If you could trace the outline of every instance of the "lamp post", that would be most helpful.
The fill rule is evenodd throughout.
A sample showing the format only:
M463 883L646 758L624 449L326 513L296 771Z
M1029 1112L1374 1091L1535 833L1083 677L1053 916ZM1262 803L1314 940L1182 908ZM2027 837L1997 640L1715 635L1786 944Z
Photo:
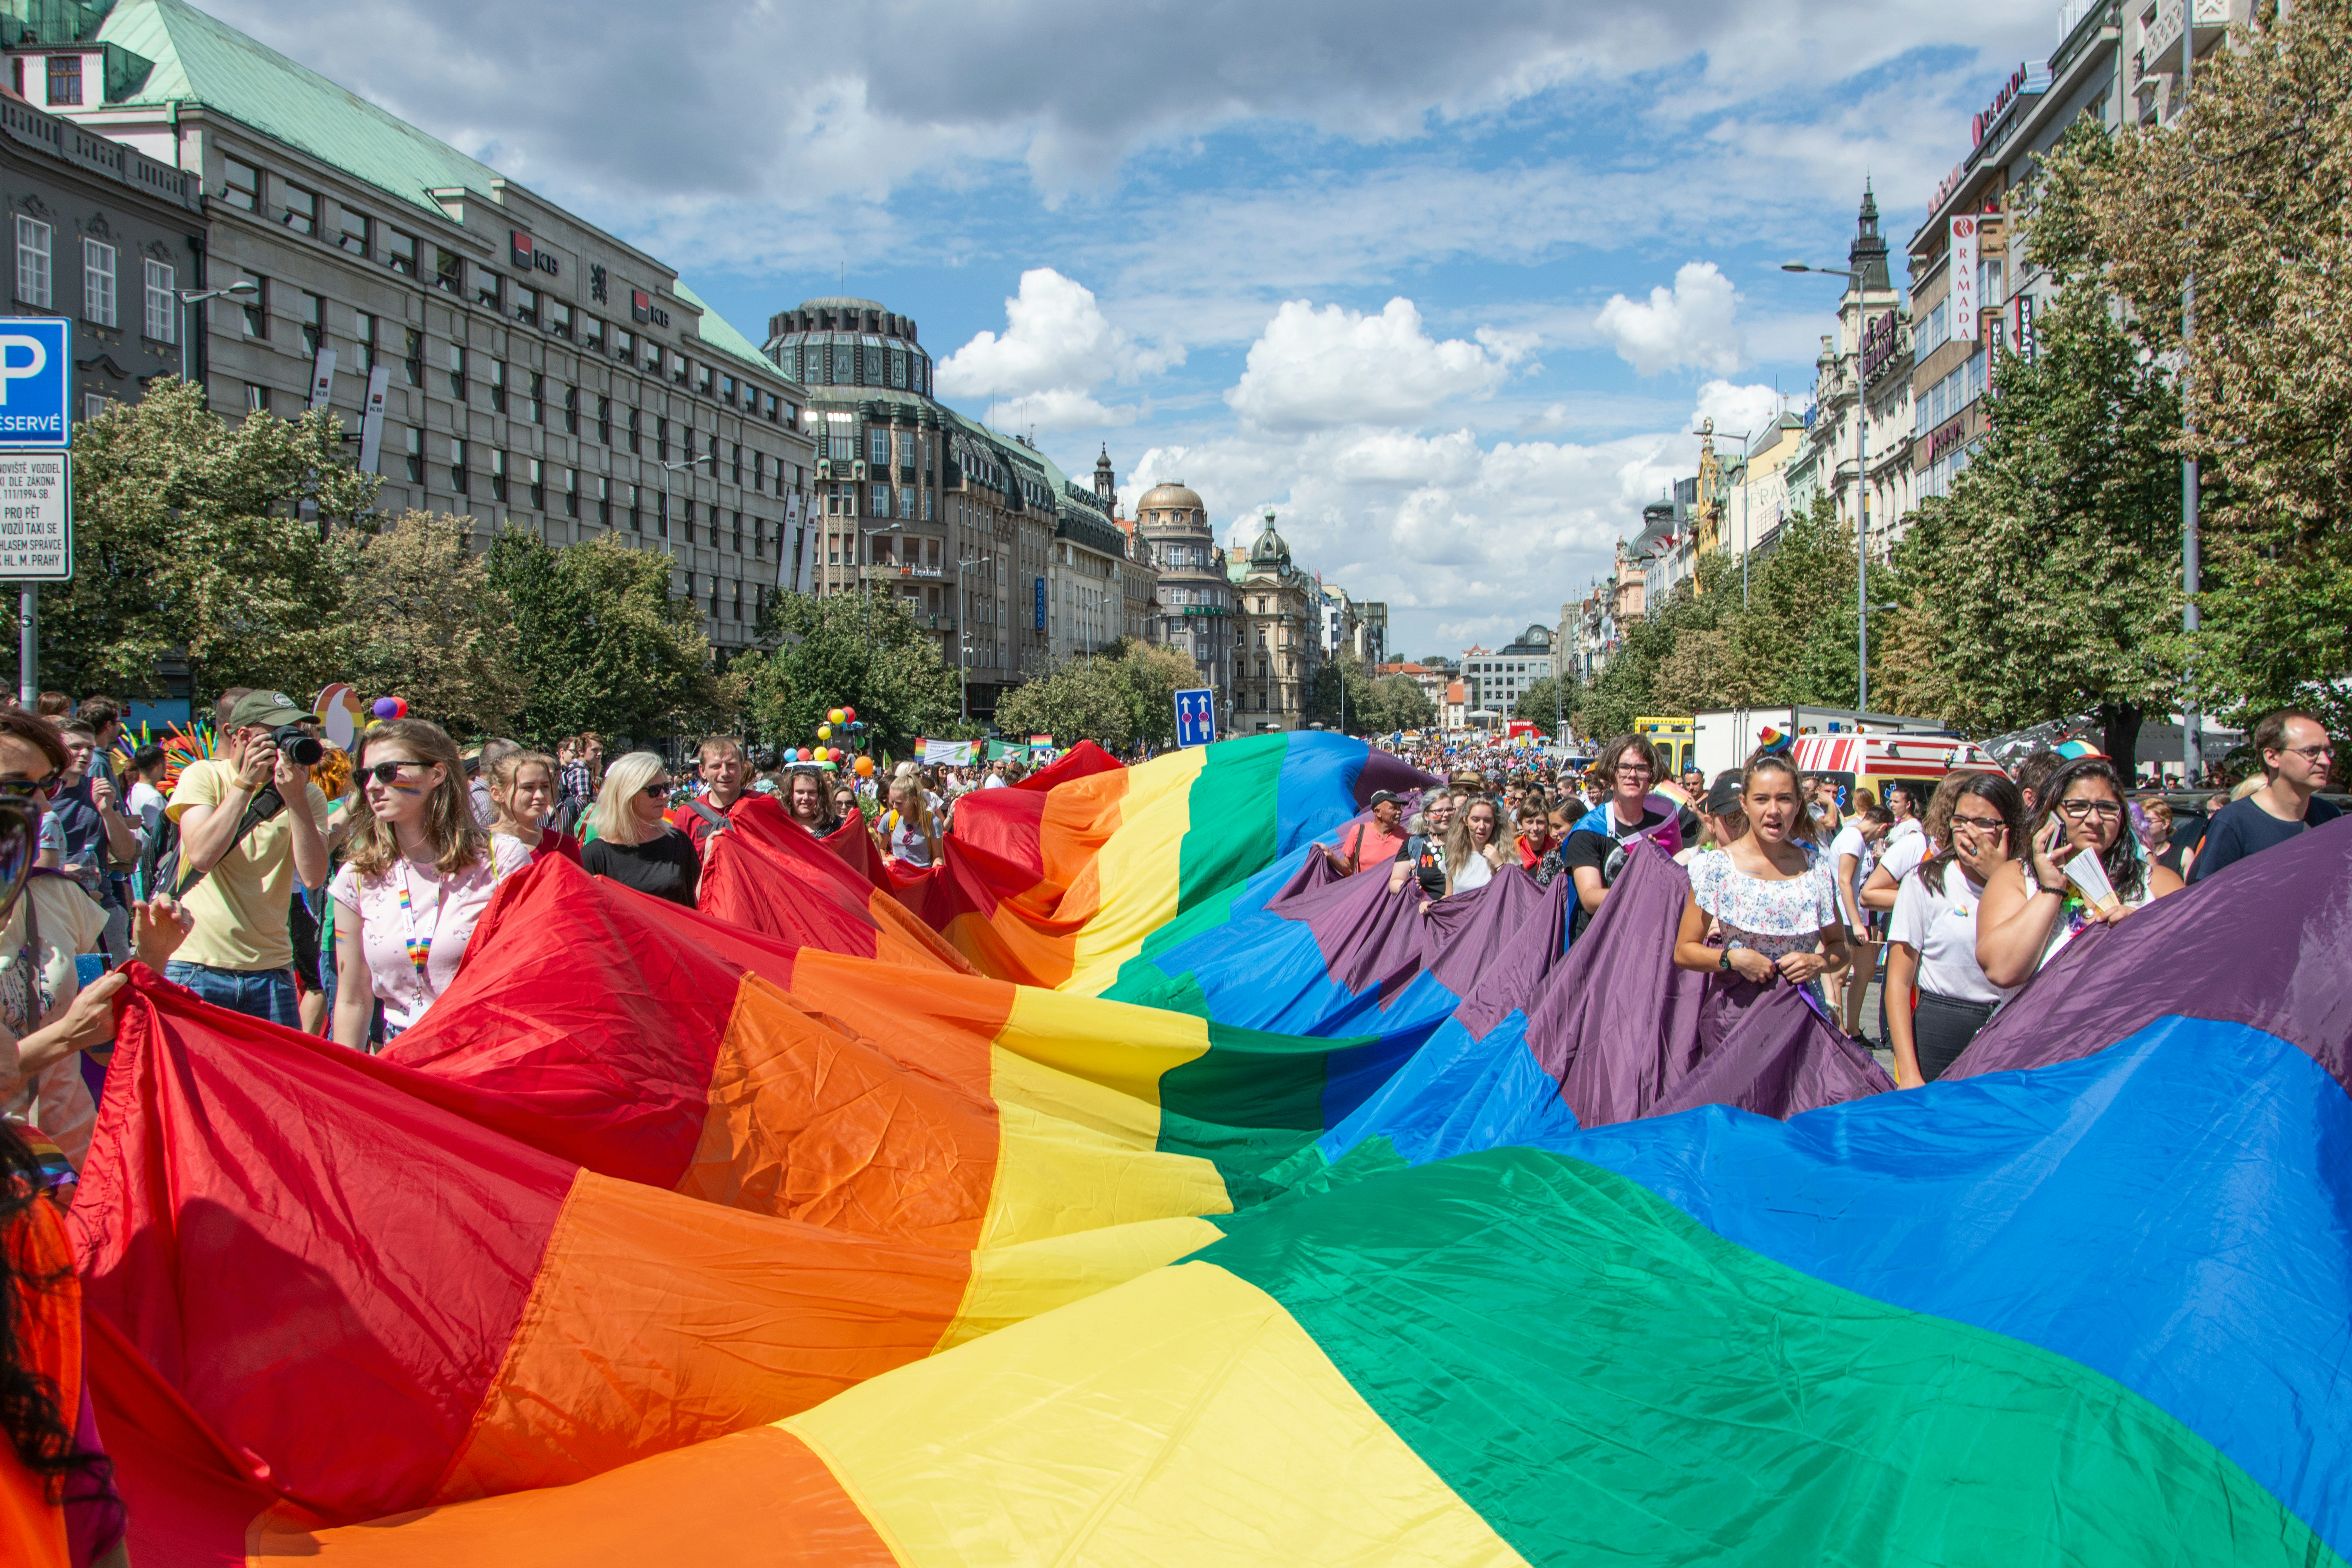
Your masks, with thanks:
M1857 318L1853 353L1856 384L1857 453L1857 591L1858 626L1857 711L1868 712L1867 637L1867 401L1862 363L1861 326L1865 310L1861 264L1857 259L1844 268L1815 267L1798 262L1782 263L1783 271L1843 276L1857 297Z
M870 592L871 539L878 534L901 531L901 524L894 523L873 529L859 528L860 542L859 552L862 561L859 570L859 584L863 619L870 654L872 647Z
M969 724L968 683L969 649L967 635L968 604L964 584L969 568L989 564L993 557L988 554L961 556L957 562L957 636L959 661L960 716L964 723Z
M1732 432L1713 430L1711 421L1706 429L1697 434L1711 434L1738 439L1742 446L1742 477L1741 480L1742 524L1741 563L1742 574L1742 599L1743 610L1748 606L1749 587L1748 568L1748 445L1754 432Z
M2183 626L2192 640L2201 625L2198 596L2201 584L2199 462L2192 451L2184 455L2182 468L2182 553L2184 591ZM2196 429L2193 408L2193 374L2190 353L2194 330L2194 273L2184 279L2182 384L2184 432L2193 438ZM2182 708L2183 788L2192 789L2202 768L2201 718L2192 689ZM2194 5L2183 0L2181 53L2181 113L2185 114L2188 96L2193 82Z
M252 279L241 279L236 282L219 289L175 290L181 307L180 379L186 383L189 374L188 338L192 307L222 297L247 298L259 294L259 284Z
M663 508L662 525L666 556L673 556L671 519L672 497L670 479L672 473L693 467L697 459L688 458L675 462L662 461L658 464L663 473Z

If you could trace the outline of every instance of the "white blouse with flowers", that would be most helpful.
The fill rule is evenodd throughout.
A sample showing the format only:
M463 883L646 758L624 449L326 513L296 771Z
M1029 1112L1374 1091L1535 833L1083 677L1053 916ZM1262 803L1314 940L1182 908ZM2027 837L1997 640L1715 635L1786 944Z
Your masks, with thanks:
M1825 858L1814 860L1800 876L1769 881L1740 870L1727 851L1695 856L1687 868L1696 901L1719 926L1727 947L1748 948L1773 961L1791 952L1819 952L1822 930L1842 925L1832 878Z

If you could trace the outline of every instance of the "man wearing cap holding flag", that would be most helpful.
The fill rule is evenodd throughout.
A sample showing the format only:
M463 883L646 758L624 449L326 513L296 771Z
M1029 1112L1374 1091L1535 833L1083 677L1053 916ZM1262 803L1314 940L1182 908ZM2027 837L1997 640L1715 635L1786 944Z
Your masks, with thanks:
M305 886L323 887L331 867L323 828L330 805L309 773L282 749L276 732L312 717L284 693L261 689L238 698L223 724L219 756L192 763L182 773L165 808L180 835L177 882L194 925L166 968L166 978L222 1006L294 1028L299 1027L288 917L298 875Z

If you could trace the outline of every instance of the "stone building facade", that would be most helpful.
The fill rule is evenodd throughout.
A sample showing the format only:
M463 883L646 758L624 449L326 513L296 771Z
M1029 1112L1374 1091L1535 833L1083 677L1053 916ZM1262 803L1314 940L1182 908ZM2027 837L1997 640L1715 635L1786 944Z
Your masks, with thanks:
M1265 511L1262 529L1244 558L1228 557L1227 574L1235 607L1234 700L1232 732L1238 734L1304 728L1307 696L1321 661L1323 605L1320 585L1311 574L1295 565L1288 544L1275 527L1275 512Z
M202 181L209 224L202 285L255 282L251 299L215 299L197 308L193 322L213 405L226 413L298 413L320 395L358 439L373 387L383 395L380 441L354 451L386 479L380 505L471 514L483 542L498 528L524 528L559 544L606 535L671 558L673 591L704 607L706 633L721 653L748 645L767 595L794 579L813 458L803 391L690 291L671 268L181 0L35 8L44 26L20 29L7 50L29 86L79 82L80 101L49 108Z
M1148 550L1158 576L1158 609L1150 640L1190 656L1213 694L1223 732L1230 732L1234 708L1236 626L1234 587L1228 575L1225 552L1216 545L1202 497L1178 480L1171 480L1145 490L1137 502L1134 527Z

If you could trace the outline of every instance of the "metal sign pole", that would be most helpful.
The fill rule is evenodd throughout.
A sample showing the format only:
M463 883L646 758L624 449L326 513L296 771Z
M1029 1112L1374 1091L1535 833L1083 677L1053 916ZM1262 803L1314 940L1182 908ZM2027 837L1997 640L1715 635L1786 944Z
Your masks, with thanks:
M34 710L37 698L37 584L28 582L22 584L20 590L20 705L27 710Z

